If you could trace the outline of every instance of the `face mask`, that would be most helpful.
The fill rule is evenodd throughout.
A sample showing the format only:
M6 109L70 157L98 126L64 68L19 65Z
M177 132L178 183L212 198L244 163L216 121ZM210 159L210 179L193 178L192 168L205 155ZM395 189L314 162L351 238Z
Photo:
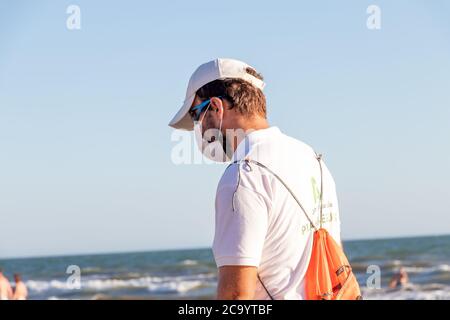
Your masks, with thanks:
M222 127L223 115L220 121L219 129L208 129L202 136L202 122L204 117L199 121L194 122L194 132L196 140L197 145L201 153L207 158L215 162L227 162L231 160L225 153L223 144L224 142L224 138L221 129ZM205 112L205 116L208 111L210 106L209 105Z

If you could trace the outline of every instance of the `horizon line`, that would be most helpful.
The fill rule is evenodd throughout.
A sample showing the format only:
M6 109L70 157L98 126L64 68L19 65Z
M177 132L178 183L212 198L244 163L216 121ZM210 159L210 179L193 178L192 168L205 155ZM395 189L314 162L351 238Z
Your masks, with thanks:
M195 250L212 249L209 247L181 247L179 248L168 248L141 250L119 251L107 251L95 253L80 253L58 254L27 256L5 257L0 257L0 261L9 260L33 259L56 258L66 257L89 256L116 255L142 253L162 252L167 251L184 251ZM362 238L356 238L352 239L342 240L343 242L368 241L393 240L399 239L422 238L450 236L450 234L429 234L425 235L421 235L384 237Z

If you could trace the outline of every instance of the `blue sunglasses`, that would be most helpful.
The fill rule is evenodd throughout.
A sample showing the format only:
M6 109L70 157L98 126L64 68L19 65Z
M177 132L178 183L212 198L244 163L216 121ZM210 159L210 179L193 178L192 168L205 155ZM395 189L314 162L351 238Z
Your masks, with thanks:
M209 105L211 99L208 99L197 105L192 107L189 111L189 113L193 121L197 121L199 120L201 115ZM222 99L222 96L218 96L219 99Z

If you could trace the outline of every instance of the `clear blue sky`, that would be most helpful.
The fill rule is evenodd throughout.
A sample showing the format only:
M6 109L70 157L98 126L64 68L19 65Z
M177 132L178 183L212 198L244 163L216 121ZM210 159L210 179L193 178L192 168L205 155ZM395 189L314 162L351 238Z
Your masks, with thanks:
M337 182L344 239L450 233L450 213L446 203L450 195L450 5L448 1L230 1L0 1L0 257L182 248L210 246L213 237L215 188L224 166L175 165L171 162L172 130L166 125L183 101L188 77L198 65L216 57L234 57L254 65L266 77L269 121L286 133L310 144L323 155ZM81 30L69 31L66 27L66 9L72 3L81 7ZM366 9L371 3L381 7L381 30L368 30Z

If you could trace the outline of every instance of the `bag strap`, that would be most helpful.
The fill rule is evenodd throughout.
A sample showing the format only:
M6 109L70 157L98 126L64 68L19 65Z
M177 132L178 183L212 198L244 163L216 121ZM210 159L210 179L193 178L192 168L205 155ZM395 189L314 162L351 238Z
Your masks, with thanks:
M316 158L318 161L320 169L320 195L319 199L320 203L320 213L319 217L320 217L319 223L320 229L322 228L323 220L323 177L322 160L322 154L317 154L316 152Z
M295 195L289 186L273 171L263 164L255 160L251 159L248 157L242 160L237 160L229 164L227 168L234 164L244 162L248 164L252 163L266 170L274 176L288 191L292 196L297 203L308 220L313 228L317 231L319 229L315 225L312 220L307 213L303 206L299 200ZM322 154L316 154L316 159L318 160L320 169L320 194L319 198L320 204L320 219L319 225L322 229L323 199L323 173L321 161L322 161ZM257 275L258 279L271 300L274 300L273 296L271 295L260 277L259 272Z
M229 166L233 165L232 164L244 162L248 164L251 163L255 164L260 167L266 170L270 173L284 186L294 199L297 203L308 220L313 228L317 231L319 229L315 225L310 217L307 213L300 201L295 195L291 188L273 171L263 164L255 160L248 158L241 160L237 160L231 163ZM320 200L320 228L322 228L323 204L323 174L322 167L321 163L322 155L316 153L316 159L318 160L320 169L320 176L321 180L319 202Z

